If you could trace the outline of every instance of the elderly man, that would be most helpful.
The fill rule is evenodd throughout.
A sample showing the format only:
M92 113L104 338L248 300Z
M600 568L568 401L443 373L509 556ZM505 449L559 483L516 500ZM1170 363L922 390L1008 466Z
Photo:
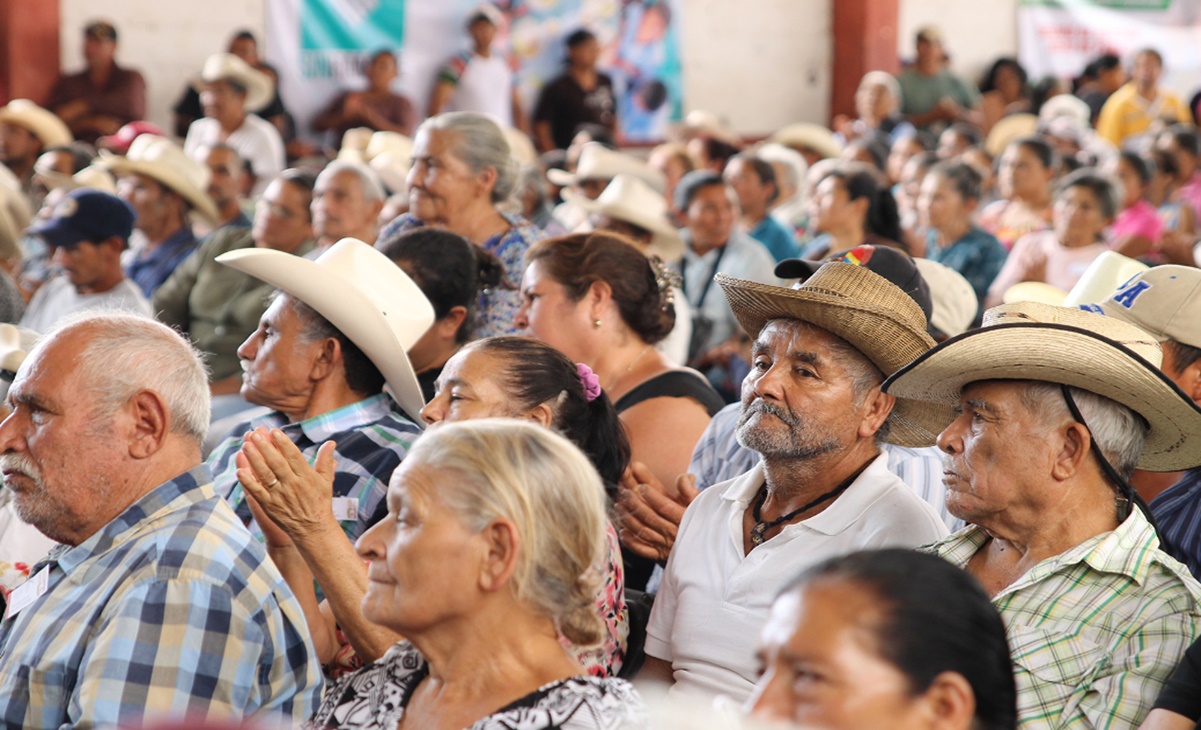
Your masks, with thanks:
M379 215L386 199L386 194L377 174L366 164L348 161L334 161L325 167L317 178L312 201L312 217L314 233L317 239L317 247L312 257L318 255L343 238L355 238L374 245L377 237Z
M39 156L47 149L69 145L72 141L72 136L66 125L54 114L26 99L16 99L0 109L0 161L18 180L32 211L37 207L34 192L34 167Z
M52 258L62 273L43 284L34 295L20 321L20 326L45 333L66 316L84 311L108 309L131 311L151 317L150 305L139 289L125 277L120 260L132 231L135 212L127 204L115 196L88 188L78 188L65 196L57 205L49 220L31 228L30 232L42 238L52 250Z
M51 91L46 105L66 123L76 138L94 144L100 136L115 134L121 126L146 117L146 87L144 79L138 71L119 67L115 60L118 38L116 28L106 21L93 21L84 28L83 57L87 67L78 73L59 77Z
M200 465L200 445L209 419L206 378L200 357L176 333L156 322L126 315L106 314L73 321L42 339L22 365L6 400L14 412L0 425L0 470L21 517L61 544L10 597L6 619L0 626L0 718L7 727L76 727L140 725L142 718L192 714L213 719L282 713L299 722L314 712L322 682L301 607L265 553L212 489L208 472Z
M1134 728L1146 715L1168 675L1201 628L1201 588L1183 566L1159 550L1159 540L1127 480L1133 468L1167 472L1201 463L1201 410L1160 372L1161 349L1152 337L1129 323L1089 312L1026 302L996 307L986 313L982 328L941 344L889 378L885 386L912 427L904 442L924 445L936 441L943 451L948 508L970 526L929 549L977 577L1006 621L1015 667L1021 726Z
M217 210L207 193L210 173L203 164L188 158L175 143L163 137L143 135L135 139L124 156L102 158L102 166L119 176L118 193L136 212L135 228L139 235L138 246L127 262L127 273L148 298L198 246L188 214L193 210L212 222L218 218Z
M231 53L220 53L206 59L201 75L203 86L200 97L205 117L190 123L183 147L188 156L198 160L202 148L217 142L223 142L234 148L249 166L257 181L252 193L255 197L284 169L286 160L283 141L277 129L271 123L252 113L270 103L274 93L274 83L269 76Z
M907 432L907 424L890 422L894 399L880 390L883 379L932 346L922 309L900 288L863 267L831 261L793 290L718 275L717 280L744 330L754 338L752 369L743 384L738 440L763 458L750 472L700 493L685 515L647 627L645 676L673 682L679 690L747 699L758 676L753 646L775 596L804 564L859 549L888 546L914 547L947 534L937 513L888 469L878 442Z

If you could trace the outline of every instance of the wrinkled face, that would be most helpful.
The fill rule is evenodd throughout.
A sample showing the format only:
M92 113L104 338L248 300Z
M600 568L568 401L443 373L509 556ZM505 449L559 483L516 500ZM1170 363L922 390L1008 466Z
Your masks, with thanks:
M474 349L469 346L461 350L446 363L436 383L436 396L422 409L421 416L430 425L490 417L516 417L516 412L510 405L511 398L500 376L506 365L502 358L483 350Z
M967 221L970 211L964 198L956 189L953 183L942 175L935 174L926 176L922 183L917 207L922 224L940 230L957 228Z
M166 219L176 214L177 206L171 205L170 197L177 197L173 192L151 177L138 173L128 173L118 180L118 196L132 207L136 214L135 229L161 230Z
M236 152L231 149L215 148L207 151L204 161L211 173L208 194L218 206L224 205L236 201L243 182L244 170L242 163Z
M1097 241L1110 220L1104 213L1099 199L1091 189L1077 185L1066 189L1057 196L1053 208L1053 226L1059 241L1065 245L1086 245Z
M456 220L466 207L481 199L488 199L492 193L489 185L464 162L456 156L455 151L460 139L459 133L442 130L423 129L416 137L407 182L409 190L410 211L418 220L434 225Z
M313 386L311 375L314 364L322 348L322 342L305 342L302 336L302 323L286 296L277 296L262 316L257 329L237 350L243 370L243 380L240 393L249 402L287 412L298 402L307 401Z
M685 224L689 231L695 245L709 247L725 244L729 239L738 214L738 209L734 192L725 185L709 185L697 191L685 212Z
M13 411L0 425L0 472L20 517L53 539L77 545L80 531L94 519L95 513L109 503L115 492L108 467L121 457L122 445L117 434L118 416L108 413L81 377L74 364L86 341L77 335L69 340L60 335L32 354L23 364L9 392L8 405ZM79 469L82 463L88 464L88 469Z
M398 69L395 57L390 53L381 53L373 58L366 69L366 75L369 85L376 89L387 89L391 83L398 75Z
M200 95L201 105L205 116L214 119L222 119L244 113L246 93L242 91L237 90L228 82L224 80L218 80L204 83Z
M43 147L40 140L30 131L26 128L9 122L0 122L0 163L8 165L32 165Z
M448 480L459 481L462 477L458 473L406 458L392 475L386 499L388 514L360 537L355 546L359 555L369 561L367 590L361 604L364 616L370 620L407 636L417 635L462 613L478 590L479 569L488 549L479 533L469 532L455 513L436 496Z
M764 670L748 703L757 718L830 730L891 730L929 727L929 715L923 707L923 696L913 696L906 675L879 655L877 625L879 618L878 600L867 590L846 580L821 579L780 596L772 606L770 617L762 633L759 652Z
M1051 172L1038 156L1024 145L1014 144L1007 147L1001 158L998 175L999 192L1005 199L1020 198L1037 198L1045 195L1050 185Z
M545 260L539 259L531 263L525 270L521 286L522 304L515 318L515 325L520 329L527 330L526 334L549 344L575 360L582 360L586 351L585 340L594 327L585 298L576 301L572 300L566 287L551 277L546 270Z
M336 241L348 236L370 240L377 222L379 201L370 201L365 194L361 180L355 173L348 170L342 170L329 174L324 173L318 177L314 189L312 203L312 226L317 237L330 241Z
M312 236L310 212L306 193L294 185L278 179L270 183L257 203L252 234L256 244L268 248L290 252L295 252L304 241Z
M740 444L765 456L795 459L808 459L845 449L855 440L862 417L862 401L855 396L853 378L835 349L841 341L830 333L794 320L777 319L767 323L752 346L751 370L742 383L741 408L736 434Z
M723 177L734 190L743 209L756 209L768 205L768 200L772 193L772 186L763 182L753 168L740 159L732 159L726 166Z

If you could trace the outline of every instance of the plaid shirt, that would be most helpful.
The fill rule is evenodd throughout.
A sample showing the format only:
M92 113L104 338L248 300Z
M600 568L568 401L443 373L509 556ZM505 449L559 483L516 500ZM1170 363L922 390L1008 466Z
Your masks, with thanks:
M358 499L358 520L342 520L342 526L352 543L383 514L388 481L392 473L421 431L418 426L403 415L386 394L380 394L297 423L289 423L283 413L273 412L239 425L213 450L206 463L214 475L214 490L224 497L248 526L252 518L236 475L235 455L241 448L244 434L257 427L280 428L313 463L321 444L328 440L336 441L337 468L334 484L334 496ZM255 524L252 533L262 535Z
M991 599L1006 623L1017 683L1019 725L1026 728L1135 728L1146 717L1164 683L1192 641L1201 635L1201 587L1182 565L1159 550L1154 531L1141 512L1136 510L1114 531L1100 534L1051 559L1044 560ZM925 549L962 568L983 547L989 536L973 525Z
M4 727L57 728L135 722L146 714L233 716L280 713L300 721L311 715L319 702L322 679L301 607L265 553L212 490L207 471L200 466L157 487L80 545L57 547L31 573L48 568L48 590L0 627L0 722Z

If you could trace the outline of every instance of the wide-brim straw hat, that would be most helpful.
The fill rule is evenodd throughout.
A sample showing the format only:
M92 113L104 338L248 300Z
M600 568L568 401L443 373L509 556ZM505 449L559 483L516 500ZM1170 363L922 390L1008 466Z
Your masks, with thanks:
M1079 309L1028 302L996 306L986 312L982 327L949 340L922 355L886 380L884 390L898 398L915 428L893 443L908 446L930 446L952 421L964 387L974 382L998 380L1040 381L1076 387L1108 398L1138 413L1149 425L1145 446L1136 467L1151 471L1178 471L1201 464L1201 410L1160 369L1163 354L1154 337L1135 326L1117 319Z
M843 146L836 138L831 130L818 124L808 123L795 123L784 127L778 130L769 138L767 142L780 144L791 148L810 149L825 158L836 158L840 156L843 150Z
M343 238L314 260L270 249L252 248L231 251L216 257L218 262L260 279L310 306L359 347L384 376L391 396L417 425L421 425L420 412L424 405L421 388L406 352L425 334L436 318L433 308L420 289L399 267L380 251L357 239Z
M57 147L69 145L73 140L73 136L66 124L52 112L26 99L14 99L0 109L0 122L6 122L20 126L28 130L41 141L43 148Z
M273 100L275 91L274 83L269 75L251 66L238 56L228 53L220 53L207 57L196 86L204 83L225 80L232 80L247 90L244 104L246 112L256 112L267 106Z
M670 221L666 199L640 179L626 174L621 174L614 178L595 201L570 189L565 189L562 193L564 200L589 212L603 214L648 230L654 234L646 252L652 254L669 263L681 259L685 250L685 243L678 230Z
M1039 118L1032 114L1014 114L1002 118L991 129L984 143L985 151L993 158L999 157L1013 140L1034 134L1038 130Z
M653 189L661 193L666 192L666 179L664 175L639 159L610 149L599 143L589 142L582 147L574 174L561 169L549 169L546 177L557 186L568 187L583 181L592 179L611 180L620 174L627 174L641 179Z
M825 330L849 343L873 363L888 377L936 344L927 332L926 317L916 302L901 289L883 277L863 267L843 262L828 262L804 281L791 288L775 286L739 279L720 273L714 279L721 287L739 324L754 339L768 322L775 319L793 319L806 322ZM906 414L895 408L890 417L891 429L887 440L891 442L912 441L918 434L910 434L910 424Z
M141 135L132 142L126 155L122 156L102 151L96 165L115 174L136 173L148 176L180 195L200 215L216 223L220 218L217 208L207 192L211 174L207 166L187 156L179 145L166 138L153 135Z

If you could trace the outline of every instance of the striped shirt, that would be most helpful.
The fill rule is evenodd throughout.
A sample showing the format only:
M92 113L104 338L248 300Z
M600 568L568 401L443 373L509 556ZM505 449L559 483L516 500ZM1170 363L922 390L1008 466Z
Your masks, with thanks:
M1175 484L1154 498L1149 505L1153 515L1168 545L1165 549L1187 565L1194 577L1201 575L1201 467L1190 470Z
M285 415L277 410L237 426L213 451L206 462L214 476L214 490L227 500L246 524L251 525L251 514L236 474L235 456L241 448L244 434L258 427L278 428L293 441L311 463L315 462L318 449L328 439L336 442L335 456L337 461L334 483L334 496L357 499L357 518L340 521L349 539L353 542L387 511L384 504L388 482L392 473L421 431L415 424L406 417L386 394L380 394L296 423L289 423ZM261 535L257 525L252 525L252 533Z
M281 713L299 722L312 714L320 698L322 676L302 610L280 574L227 506L213 492L207 470L199 466L154 489L80 545L56 547L30 574L47 569L47 591L0 627L0 722L5 727L50 728L137 723L145 715L232 717Z
M1137 509L1116 530L1098 535L1057 556L1043 561L991 599L1005 621L1014 664L1020 726L1027 728L1135 728L1145 718L1166 680L1192 641L1201 635L1201 587L1182 565L1159 550L1153 528ZM988 535L974 524L925 549L962 568L987 543Z

